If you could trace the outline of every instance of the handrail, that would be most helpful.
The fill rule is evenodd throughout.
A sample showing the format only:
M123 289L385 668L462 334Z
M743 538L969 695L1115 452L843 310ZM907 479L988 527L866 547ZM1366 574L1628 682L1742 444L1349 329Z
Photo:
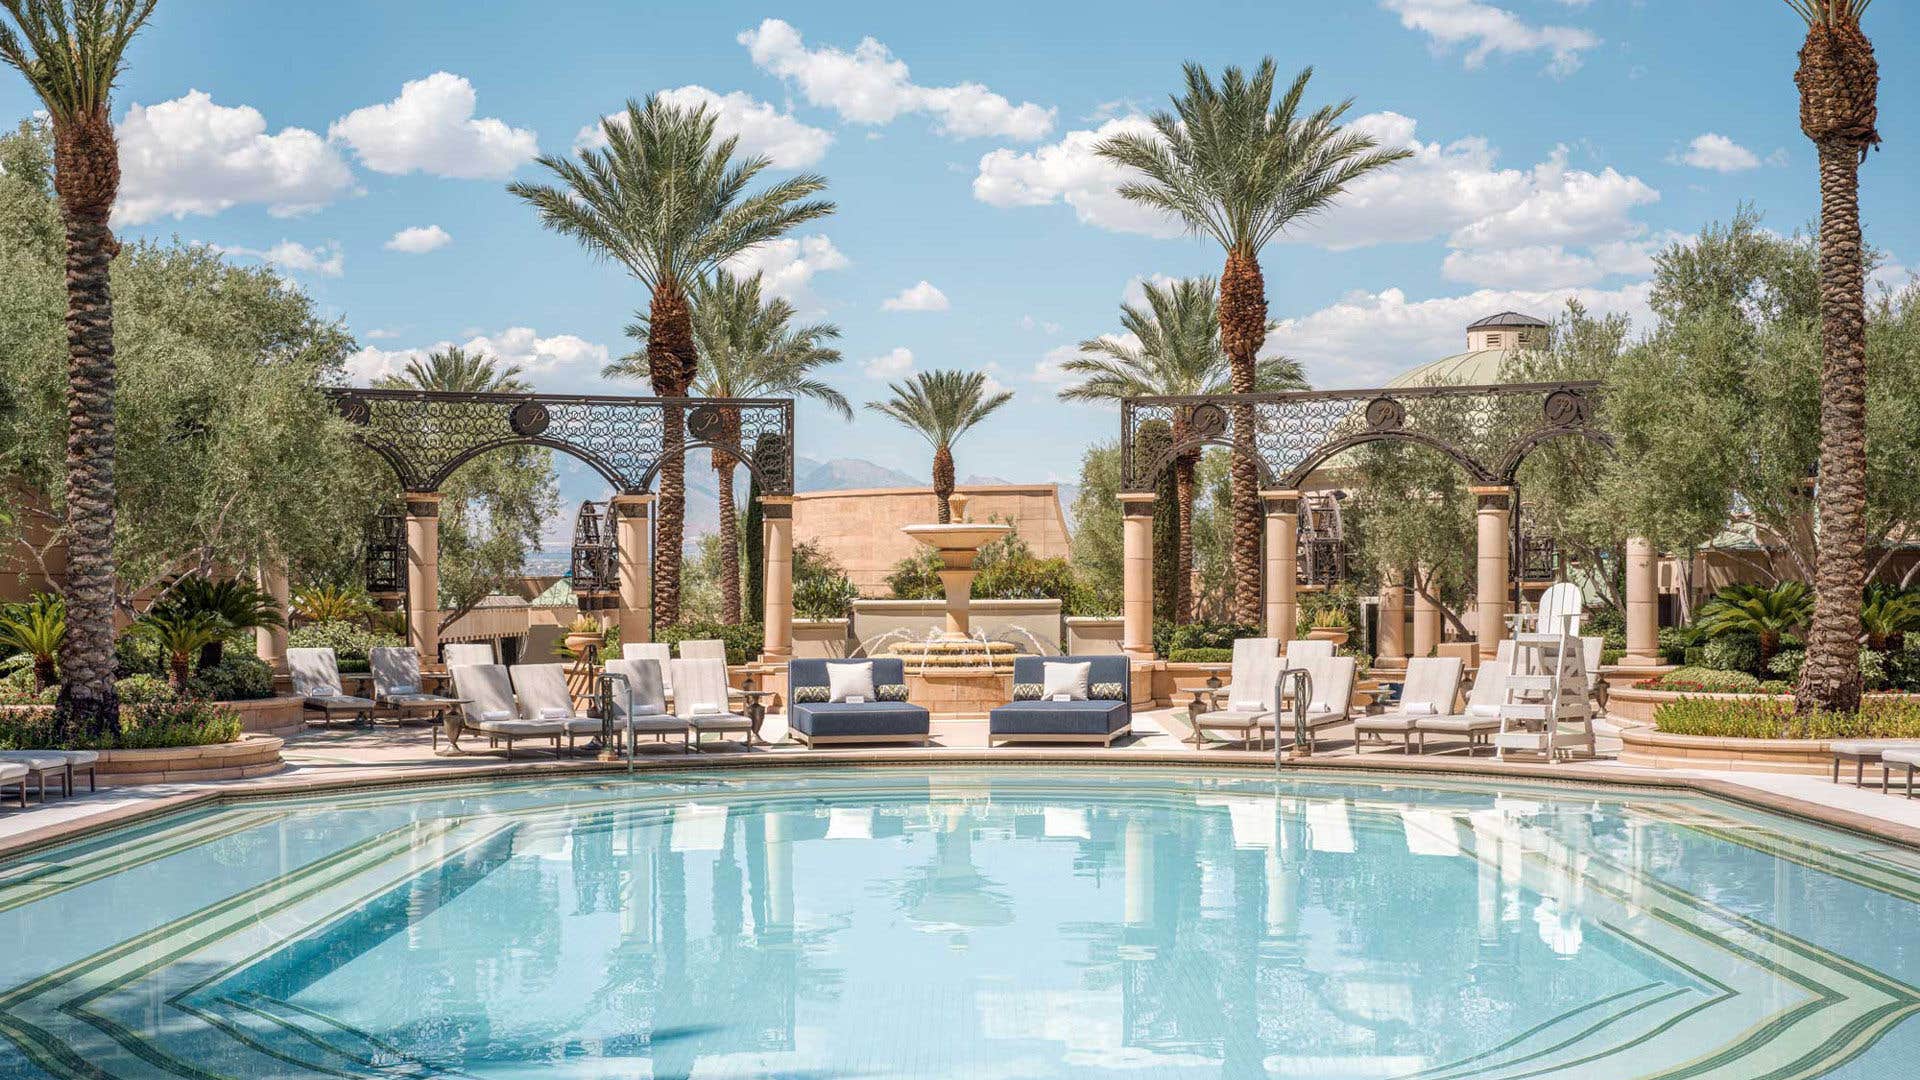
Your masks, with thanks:
M626 728L625 751L628 774L633 773L635 742L633 727L633 698L630 680L624 674L603 670L599 676L600 697L604 732L610 734L608 707L614 699L611 692L612 685L617 682L622 689L625 706L623 713Z
M1277 704L1286 701L1285 682L1293 681L1293 704L1295 735L1294 744L1294 756L1310 755L1310 741L1307 723L1312 691L1311 674L1304 668L1287 668L1280 671L1276 679L1275 700ZM1276 736L1275 743L1275 764L1277 770L1281 765L1280 744Z

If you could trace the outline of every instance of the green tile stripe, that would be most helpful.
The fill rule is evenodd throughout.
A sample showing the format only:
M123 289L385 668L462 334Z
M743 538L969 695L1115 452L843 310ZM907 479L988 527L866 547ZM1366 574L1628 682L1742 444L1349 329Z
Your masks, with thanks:
M1661 987L1662 983L1648 983L1595 1000L1566 1011L1533 1026L1494 1046L1448 1062L1428 1067L1412 1073L1402 1074L1396 1080L1437 1080L1502 1054L1521 1045L1540 1034L1584 1014ZM1577 1042L1603 1026L1651 1004L1658 1004L1672 993L1650 999L1644 997L1623 1011L1611 1013L1598 1025L1586 1029L1568 1042ZM1551 1052L1560 1048L1556 1046L1540 1053Z
M192 821L108 850L104 855L87 855L82 862L72 856L59 862L22 863L12 880L0 882L0 913L52 897L67 891L279 820L289 816L284 812L250 811Z

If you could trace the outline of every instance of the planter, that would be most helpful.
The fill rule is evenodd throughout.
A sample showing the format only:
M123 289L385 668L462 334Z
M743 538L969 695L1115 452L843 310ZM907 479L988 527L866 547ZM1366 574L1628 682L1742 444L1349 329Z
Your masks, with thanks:
M277 736L250 734L235 742L190 747L101 751L96 765L98 781L103 786L233 780L271 774L285 768L281 756L283 740Z
M1611 688L1607 703L1607 715L1614 719L1652 723L1656 709L1662 704L1689 698L1728 701L1789 701L1791 696L1754 694L1710 693L1690 691L1646 690L1628 686ZM1875 699L1912 698L1920 695L1879 692L1865 695Z
M1621 730L1622 749L1619 758L1622 763L1661 768L1748 771L1826 776L1833 765L1827 740L1755 739L1668 734L1647 728L1630 728ZM1711 695L1717 697L1737 697L1743 695Z
M585 650L590 647L598 647L602 642L602 636L598 633L570 633L565 636L564 640L565 646L576 655L584 655Z
M1335 627L1315 627L1308 632L1308 640L1330 641L1337 647L1344 645L1349 639L1351 632L1349 628Z
M302 698L287 696L270 698L239 701L220 701L217 705L231 710L240 716L243 733L285 736L299 733L306 727Z

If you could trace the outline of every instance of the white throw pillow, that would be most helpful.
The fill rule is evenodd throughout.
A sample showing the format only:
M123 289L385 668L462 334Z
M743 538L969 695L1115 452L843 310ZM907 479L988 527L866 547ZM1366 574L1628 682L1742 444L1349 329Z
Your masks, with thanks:
M835 703L845 703L852 697L870 701L877 696L873 676L873 665L870 661L858 663L836 663L827 665L829 680L829 701Z
M1091 663L1046 662L1043 666L1043 678L1042 699L1055 701L1062 693L1070 700L1084 700L1088 699Z

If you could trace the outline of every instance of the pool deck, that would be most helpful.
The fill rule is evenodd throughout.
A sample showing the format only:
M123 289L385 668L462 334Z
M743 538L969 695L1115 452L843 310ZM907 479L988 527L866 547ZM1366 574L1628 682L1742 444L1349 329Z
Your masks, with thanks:
M463 739L466 753L435 752L429 728L385 723L371 729L315 728L289 739L283 753L288 767L270 776L231 781L117 787L0 811L0 858L221 796L295 794L341 787L620 769L585 756L556 759L544 751L521 748L511 762L470 734ZM1290 759L1286 765L1379 773L1423 772L1476 777L1681 787L1920 848L1920 801L1815 776L1718 770L1655 769L1622 764L1612 758L1620 744L1602 720L1597 758L1571 762L1497 761L1484 751L1469 759L1462 744L1434 744L1438 752L1412 756L1373 743L1356 753L1351 726L1329 729L1312 758ZM784 715L769 714L761 731L769 743L747 751L734 742L691 754L642 746L638 768L738 767L807 761L825 764L1170 764L1272 769L1275 755L1215 741L1198 750L1190 743L1185 708L1136 711L1132 736L1111 748L1060 745L987 747L987 719L935 720L930 747L839 747L811 750L787 740Z

